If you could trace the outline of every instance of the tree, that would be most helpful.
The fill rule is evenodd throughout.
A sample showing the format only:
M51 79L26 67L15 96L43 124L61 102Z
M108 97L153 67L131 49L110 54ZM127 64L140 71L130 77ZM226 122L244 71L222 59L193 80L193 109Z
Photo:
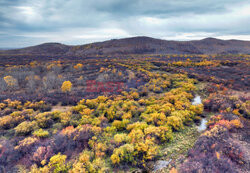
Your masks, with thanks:
M66 93L71 91L72 87L72 83L69 81L64 81L61 87L62 92Z

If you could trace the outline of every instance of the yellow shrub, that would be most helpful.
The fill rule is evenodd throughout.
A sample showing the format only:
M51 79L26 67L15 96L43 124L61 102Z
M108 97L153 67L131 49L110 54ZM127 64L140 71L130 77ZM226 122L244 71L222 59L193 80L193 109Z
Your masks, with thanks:
M145 141L141 141L135 144L135 155L142 155L143 157L141 161L142 164L144 164L146 160L152 160L156 155L157 157L158 151L159 153L159 149L158 145L154 145L156 144L150 139L146 139Z
M69 122L71 118L72 114L71 112L62 112L64 113L60 113L59 116L60 120L63 125L69 125Z
M145 119L146 122L151 123L155 125L163 125L166 121L167 119L164 113L160 113L154 112L155 113L147 114L142 114L141 117Z
M243 128L243 124L241 123L239 119L234 119L236 120L232 120L231 119L230 124L237 128Z
M17 85L18 84L17 79L13 78L15 77L10 76L6 76L5 75L4 80L8 86L12 87Z
M122 130L126 127L129 122L129 120L127 119L123 119L122 121L118 120L114 120L114 123L113 121L112 126L116 127L117 128L115 129Z
M68 170L68 166L65 164L67 156L65 155L61 155L61 153L58 153L58 154L51 157L49 162L48 166L51 171L53 170L54 173L66 172Z
M131 119L132 117L132 113L130 112L126 112L128 113L124 113L122 117L122 119Z
M197 105L191 105L189 109L194 112L198 115L199 115L203 114L204 108L203 104L199 104Z
M231 112L236 115L241 116L240 112L239 114L239 109L235 109Z
M148 128L148 124L145 122L138 122L138 121L132 124L130 124L127 126L127 130L130 131L134 129L138 129L142 130L146 128L147 126Z
M133 129L129 134L128 136L131 138L131 142L134 143L139 142L144 140L144 134L142 130L140 129Z
M116 148L111 156L111 160L113 164L119 164L121 162L133 163L134 161L134 154L133 156L134 150L134 146L131 144L125 144L123 145L118 148Z
M120 134L116 134L114 137L115 142L118 143L129 142L130 140L130 136L129 138L128 134L122 133Z
M79 70L83 68L83 64L79 63L75 65L74 68L74 69Z
M171 117L167 117L167 125L171 126L173 129L178 130L182 129L183 127L182 119L180 117L176 116L169 116Z
M34 137L28 137L20 141L19 142L17 146L14 148L18 150L19 149L21 149L27 146L33 145L34 143L38 142L38 139Z
M92 99L93 100L87 99L85 104L90 108L92 109L97 107L98 104L96 100Z
M49 132L46 130L40 129L33 132L33 134L34 136L42 138L47 138L49 136Z

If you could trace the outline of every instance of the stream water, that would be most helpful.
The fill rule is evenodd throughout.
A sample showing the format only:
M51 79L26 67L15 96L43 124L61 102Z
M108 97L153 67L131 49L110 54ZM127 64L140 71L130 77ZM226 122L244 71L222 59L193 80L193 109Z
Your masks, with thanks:
M200 132L206 130L207 126L206 122L207 124L207 122L206 118L202 118L201 121L200 125L197 127L198 131ZM202 103L201 97L198 95L196 95L192 102L192 105L197 105Z
M207 122L206 118L202 118L201 122L199 126L197 128L199 132L206 130L207 126Z
M202 103L201 97L198 95L197 94L192 102L192 105L197 105Z

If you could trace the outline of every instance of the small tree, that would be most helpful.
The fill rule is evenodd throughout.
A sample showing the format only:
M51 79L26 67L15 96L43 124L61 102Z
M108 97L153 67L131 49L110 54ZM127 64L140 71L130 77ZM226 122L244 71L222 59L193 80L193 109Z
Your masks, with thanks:
M61 87L62 92L66 93L66 97L68 97L68 92L70 92L72 88L72 83L69 81L64 81ZM68 103L69 105L69 102Z
M66 93L71 91L72 87L72 83L69 81L64 81L61 87L62 92Z

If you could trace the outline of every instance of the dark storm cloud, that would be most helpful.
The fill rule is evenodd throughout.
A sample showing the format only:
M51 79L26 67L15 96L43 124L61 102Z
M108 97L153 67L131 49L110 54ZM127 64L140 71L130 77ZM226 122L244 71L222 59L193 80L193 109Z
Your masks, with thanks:
M248 28L250 27L250 4L249 0L244 0L240 1L236 0L191 0L110 0L0 0L0 47L17 46L25 46L49 41L66 43L71 44L82 44L87 42L98 41L112 38L116 38L140 35L145 35L159 38L174 39L183 39L181 40L210 36L230 38L241 38L249 39L250 32Z

